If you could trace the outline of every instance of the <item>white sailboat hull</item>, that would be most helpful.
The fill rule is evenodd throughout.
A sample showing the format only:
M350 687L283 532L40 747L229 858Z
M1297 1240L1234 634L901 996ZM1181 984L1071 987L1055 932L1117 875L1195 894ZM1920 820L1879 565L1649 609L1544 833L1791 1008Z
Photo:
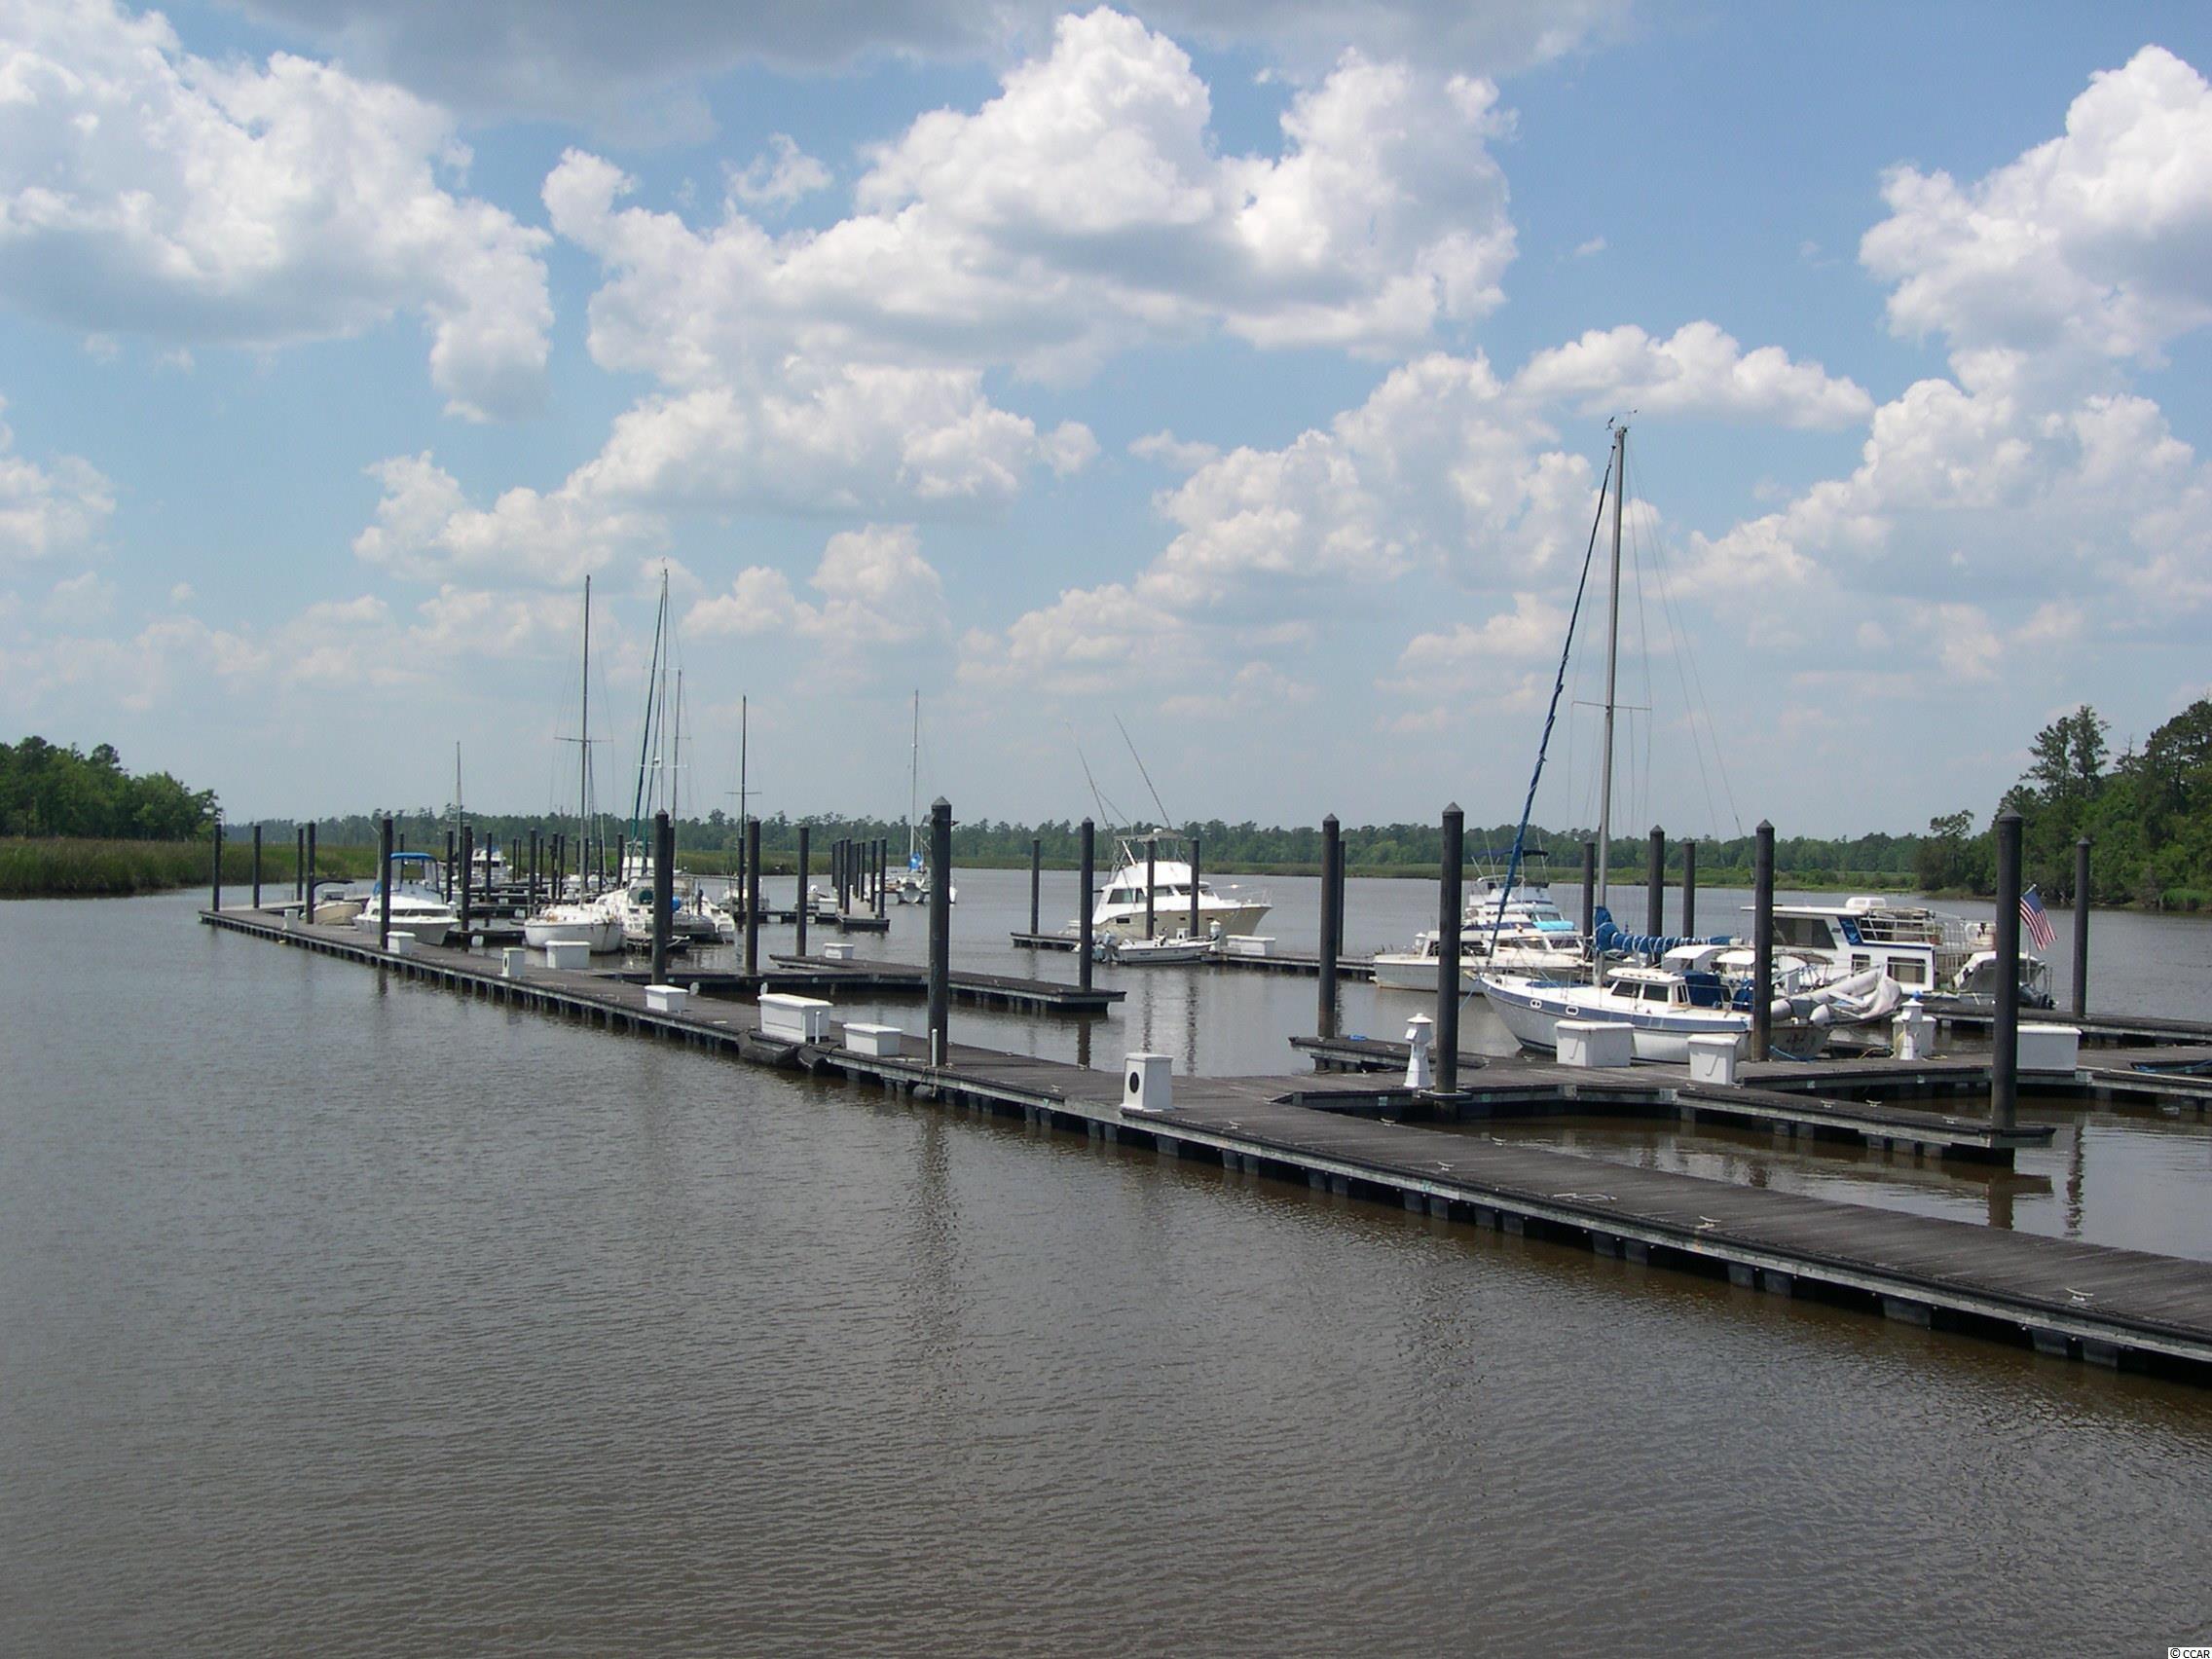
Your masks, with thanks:
M1747 1036L1751 1028L1751 1014L1730 1010L1675 1009L1648 1013L1603 1006L1602 994L1587 986L1567 986L1510 980L1485 975L1480 984L1492 1008L1523 1047L1552 1053L1558 1050L1558 1024L1578 1019L1630 1026L1635 1059L1653 1063L1685 1064L1689 1056L1689 1039L1695 1036ZM1793 1057L1808 1057L1825 1044L1828 1028L1777 1022L1772 1032L1775 1052Z
M525 939L529 947L535 949L553 943L583 943L592 954L611 954L623 948L623 928L619 917L604 914L560 918L541 916L527 919L524 924Z

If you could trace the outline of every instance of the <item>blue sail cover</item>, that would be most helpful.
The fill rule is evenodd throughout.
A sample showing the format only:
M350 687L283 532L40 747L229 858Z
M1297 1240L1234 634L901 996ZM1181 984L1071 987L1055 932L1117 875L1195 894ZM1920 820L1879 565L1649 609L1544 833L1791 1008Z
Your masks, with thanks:
M1732 935L1704 937L1637 935L1623 932L1617 927L1608 907L1597 906L1594 916L1594 944L1599 952L1645 956L1655 960L1671 949L1685 945L1725 945L1736 942Z

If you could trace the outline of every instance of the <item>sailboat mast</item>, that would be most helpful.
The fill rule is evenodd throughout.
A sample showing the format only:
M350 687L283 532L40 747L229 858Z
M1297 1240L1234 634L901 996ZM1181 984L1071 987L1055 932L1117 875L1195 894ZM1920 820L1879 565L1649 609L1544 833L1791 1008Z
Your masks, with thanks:
M909 832L909 868L911 868L916 845L916 821L918 810L918 717L919 695L917 687L913 694L912 737L910 751L910 775L908 823Z
M575 745L575 871L581 899L584 876L584 837L587 833L586 818L591 812L591 577L584 577L584 720ZM562 878L567 881L567 871L562 871Z
M1614 494L1609 591L1602 783L1601 787L1596 903L1602 906L1607 903L1614 758L1616 698L1625 473L1626 424L1615 428L1613 461Z
M739 830L742 836L748 814L748 781L749 697L741 693L740 788L738 793L740 804Z

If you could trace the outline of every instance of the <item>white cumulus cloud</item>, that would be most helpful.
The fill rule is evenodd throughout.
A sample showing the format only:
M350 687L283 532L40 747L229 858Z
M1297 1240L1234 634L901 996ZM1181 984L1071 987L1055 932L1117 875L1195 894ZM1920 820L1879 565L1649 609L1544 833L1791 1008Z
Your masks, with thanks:
M551 313L539 232L487 203L456 194L438 181L465 162L446 114L394 87L357 80L337 67L279 53L263 67L190 55L160 13L131 14L105 0L61 5L18 0L0 22L0 299L94 335L138 336L173 347L224 343L268 347L358 333L403 312L419 314L429 334L430 376L457 413L481 418L526 414L540 403Z

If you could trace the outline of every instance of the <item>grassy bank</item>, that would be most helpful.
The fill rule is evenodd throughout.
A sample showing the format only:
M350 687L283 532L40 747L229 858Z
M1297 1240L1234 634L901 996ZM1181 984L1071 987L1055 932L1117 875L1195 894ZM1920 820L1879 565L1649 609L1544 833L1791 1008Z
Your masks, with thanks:
M211 874L210 847L205 841L146 841L63 838L0 838L0 898L126 896L207 885ZM319 875L351 878L369 875L376 865L374 848L318 848L315 867ZM261 872L266 889L281 885L288 891L295 878L294 849L288 843L264 847ZM248 888L252 877L252 848L249 840L230 839L225 846L224 876L226 887Z

